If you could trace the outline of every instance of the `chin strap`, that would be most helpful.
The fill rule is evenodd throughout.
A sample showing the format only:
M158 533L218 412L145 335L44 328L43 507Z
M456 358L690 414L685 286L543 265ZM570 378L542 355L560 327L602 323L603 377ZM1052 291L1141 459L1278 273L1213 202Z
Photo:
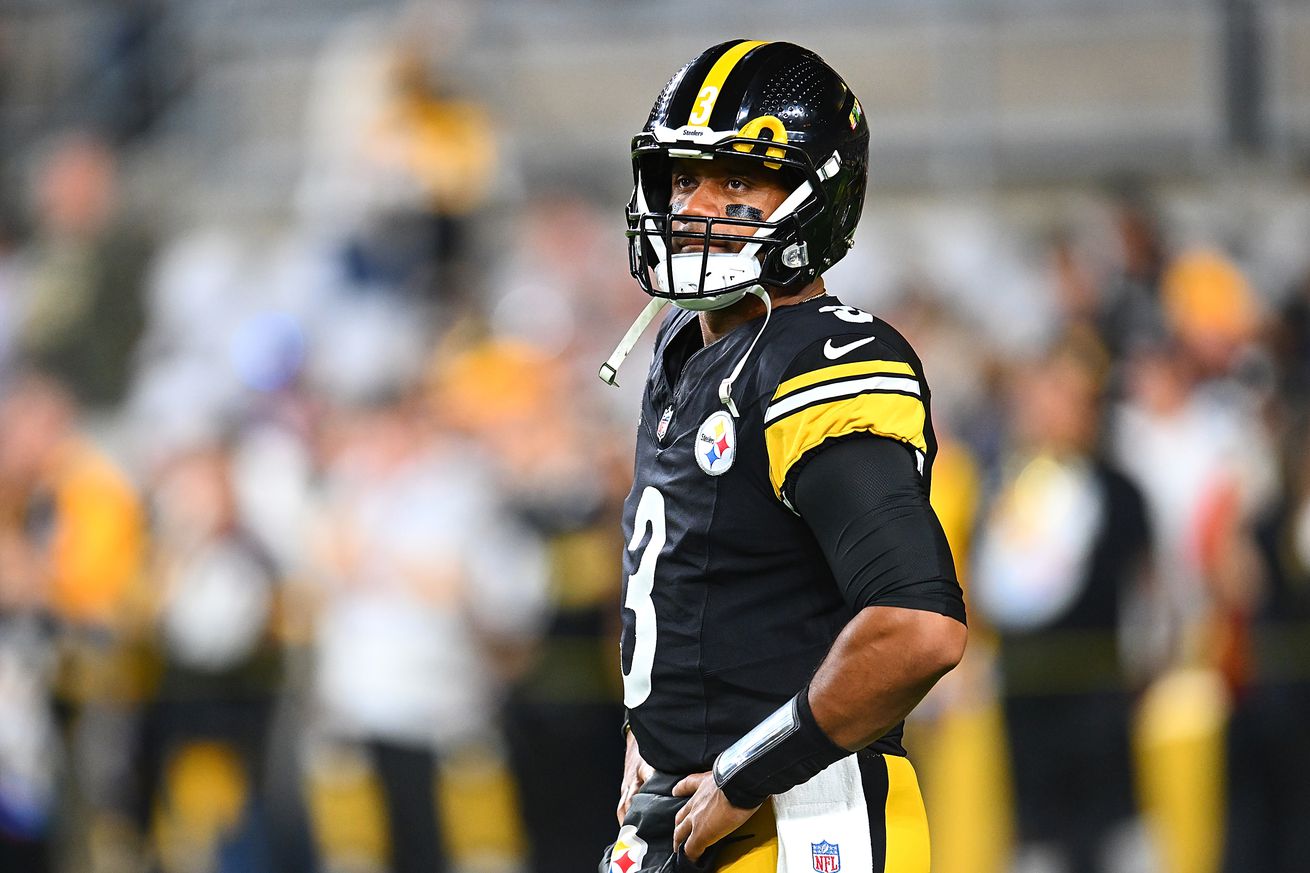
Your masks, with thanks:
M749 356L768 325L772 311L771 298L767 291L759 285L747 292L757 295L762 301L766 309L766 314L763 323L745 352L735 365L730 375L721 382L719 388L719 398L734 419L740 417L739 413L731 396L732 385L740 375Z
M604 364L600 368L598 375L603 382L617 387L617 371L633 348L642 333L670 301L666 298L653 297L638 316Z
M608 359L600 368L598 375L603 382L617 387L617 371L631 351L641 334L669 302L667 298L653 298L638 316ZM745 352L737 362L730 375L721 382L719 388L719 398L733 418L739 418L740 414L731 396L732 385L741 373L749 357L768 325L772 312L772 304L770 296L764 288L757 286L747 292L760 298L766 309L764 321Z

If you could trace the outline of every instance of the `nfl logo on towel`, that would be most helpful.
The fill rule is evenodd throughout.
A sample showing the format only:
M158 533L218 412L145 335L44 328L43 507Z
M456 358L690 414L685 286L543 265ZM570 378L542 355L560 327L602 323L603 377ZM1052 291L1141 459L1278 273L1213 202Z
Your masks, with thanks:
M811 842L812 851L813 869L819 873L837 873L841 869L839 845L824 841L816 844Z

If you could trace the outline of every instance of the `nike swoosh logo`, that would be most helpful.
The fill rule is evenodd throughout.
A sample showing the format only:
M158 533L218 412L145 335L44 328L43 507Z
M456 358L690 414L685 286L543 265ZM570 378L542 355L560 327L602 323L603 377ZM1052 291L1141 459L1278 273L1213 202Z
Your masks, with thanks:
M823 351L826 358L830 360L835 360L856 349L862 346L875 341L877 337L869 337L858 340L839 346L835 346L830 339L826 341Z

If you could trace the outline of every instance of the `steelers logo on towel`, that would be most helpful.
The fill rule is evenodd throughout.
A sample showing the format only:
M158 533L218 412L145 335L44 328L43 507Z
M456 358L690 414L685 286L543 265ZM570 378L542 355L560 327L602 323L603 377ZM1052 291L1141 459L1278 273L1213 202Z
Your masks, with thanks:
M695 453L698 464L704 472L712 476L717 476L726 472L733 465L737 443L733 418L725 411L719 411L714 413L703 422L698 431Z
M636 834L636 828L631 825L624 825L620 830L616 841L610 854L609 873L631 873L640 869L642 861L647 851L647 843Z

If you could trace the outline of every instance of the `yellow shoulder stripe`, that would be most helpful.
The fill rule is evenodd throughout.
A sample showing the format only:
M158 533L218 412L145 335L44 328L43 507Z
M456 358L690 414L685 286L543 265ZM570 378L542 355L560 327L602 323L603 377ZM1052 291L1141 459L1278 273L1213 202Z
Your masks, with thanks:
M926 454L927 444L924 432L926 416L924 407L919 397L894 393L870 393L854 396L846 396L805 408L784 417L766 427L765 438L771 483L777 496L781 497L783 483L791 467L807 453L829 439L862 432L899 440Z
M860 361L836 365L809 372L786 381L779 385L772 399L778 400L795 391L828 380L868 374L901 374L915 376L914 371L908 363L897 361L879 361Z
M756 47L766 44L766 41L744 41L726 51L714 64L705 78L694 102L686 126L697 127L707 127L720 91L730 72L745 55Z

